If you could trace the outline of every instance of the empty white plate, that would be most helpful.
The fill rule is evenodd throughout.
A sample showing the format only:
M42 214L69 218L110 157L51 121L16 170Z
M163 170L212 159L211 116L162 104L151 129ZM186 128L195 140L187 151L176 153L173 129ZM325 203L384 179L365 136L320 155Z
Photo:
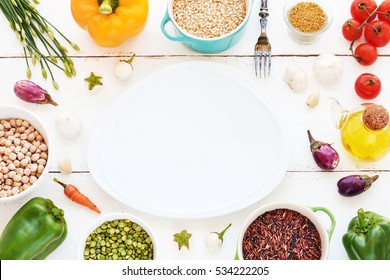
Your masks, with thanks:
M227 214L251 205L268 194L279 184L285 173L288 161L288 146L278 119L262 91L250 80L235 70L214 62L185 62L164 68L132 87L120 97L106 113L98 124L90 142L88 153L88 162L92 176L103 190L126 206L154 215L175 218L203 218Z

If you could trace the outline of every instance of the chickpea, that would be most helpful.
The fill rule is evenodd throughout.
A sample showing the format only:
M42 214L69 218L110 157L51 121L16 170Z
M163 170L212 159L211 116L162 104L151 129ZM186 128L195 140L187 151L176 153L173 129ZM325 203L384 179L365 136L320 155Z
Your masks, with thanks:
M28 121L27 120L23 120L22 122L22 126L25 126L23 127L28 128L30 125Z
M23 126L21 126L17 128L17 132L22 133L24 132L26 128Z
M19 168L21 164L22 163L18 160L15 160L14 163L15 167Z
M13 178L13 181L16 182L21 182L22 177L21 176L20 174L16 174Z
M21 141L22 140L26 140L27 138L27 134L26 133L22 133L20 136Z
M40 159L40 154L36 153L32 155L31 158L32 161L38 161L36 160Z
M12 127L16 127L16 120L15 119L11 119L9 122Z
M37 147L33 145L31 145L29 149L29 150L31 153L35 153L37 149Z
M16 119L16 123L17 127L21 127L22 126L23 120L21 119Z
M27 184L29 181L29 177L26 175L25 175L21 178L21 182L24 184Z
M27 138L28 141L34 141L36 137L37 136L33 133L30 133Z
M8 174L8 178L13 179L16 174L16 172L14 171L10 171Z
M24 158L24 159L20 161L20 165L23 167L26 167L29 163L28 159L26 158Z
M30 183L33 184L37 181L37 177L35 176L31 176L30 179Z
M42 174L44 170L45 166L43 164L39 164L38 167L37 172L40 174Z
M0 193L0 197L3 197L1 198L6 197L7 197L7 192L5 190L1 190Z
M40 145L39 148L41 151L47 151L47 145L43 143L43 144Z
M13 140L15 146L20 146L21 142L20 138L15 138L14 141Z
M9 130L11 127L10 123L8 121L4 121L3 125L5 129Z
M11 194L14 195L15 195L19 193L19 186L16 187L16 185L13 189L12 187Z
M16 168L14 164L15 163L12 163L8 165L8 169L11 170L15 170Z
M20 151L21 153L26 154L27 153L29 148L30 148L31 144L29 142L28 144L30 145L25 144L25 146L24 144Z
M14 150L15 153L17 153L21 152L22 147L20 146L16 146Z
M36 172L38 167L39 166L35 163L34 164L30 164L26 165L30 167L28 168L32 171L30 172Z

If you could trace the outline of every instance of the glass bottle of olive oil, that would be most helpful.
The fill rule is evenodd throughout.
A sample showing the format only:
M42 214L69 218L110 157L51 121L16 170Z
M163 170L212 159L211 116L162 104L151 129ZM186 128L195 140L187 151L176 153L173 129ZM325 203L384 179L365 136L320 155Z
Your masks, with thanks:
M372 103L365 103L352 112L338 109L339 111L339 120L337 124L341 134L341 141L344 147L353 157L364 160L374 161L382 157L390 151L390 134L389 115L387 110L383 106ZM335 106L340 106L336 100L337 104L332 104Z

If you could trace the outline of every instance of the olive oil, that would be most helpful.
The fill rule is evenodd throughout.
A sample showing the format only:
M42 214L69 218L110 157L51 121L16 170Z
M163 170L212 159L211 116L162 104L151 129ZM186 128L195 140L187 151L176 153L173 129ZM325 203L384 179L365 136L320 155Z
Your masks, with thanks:
M373 161L378 159L385 155L389 151L390 145L390 126L388 125L379 130L372 130L365 125L362 117L364 110L361 110L356 112L350 113L341 130L341 141L346 150L353 156L360 159Z

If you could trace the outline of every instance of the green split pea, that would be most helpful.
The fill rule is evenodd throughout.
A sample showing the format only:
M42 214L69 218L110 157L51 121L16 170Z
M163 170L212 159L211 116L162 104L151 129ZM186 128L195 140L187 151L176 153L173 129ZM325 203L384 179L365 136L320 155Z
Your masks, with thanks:
M93 231L88 237L86 241L86 245L84 251L84 260L153 260L153 244L151 238L141 226L127 219L118 219L111 221L106 221Z

